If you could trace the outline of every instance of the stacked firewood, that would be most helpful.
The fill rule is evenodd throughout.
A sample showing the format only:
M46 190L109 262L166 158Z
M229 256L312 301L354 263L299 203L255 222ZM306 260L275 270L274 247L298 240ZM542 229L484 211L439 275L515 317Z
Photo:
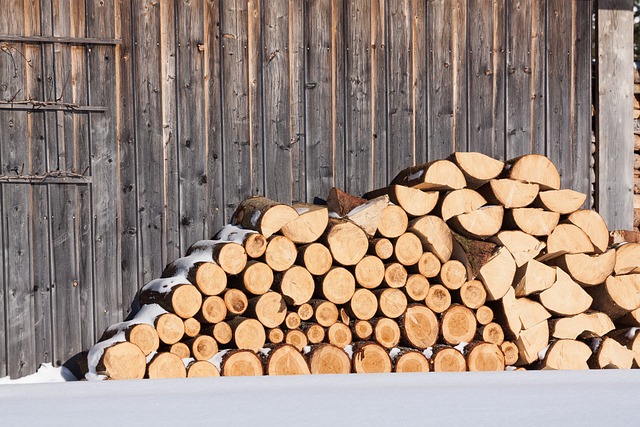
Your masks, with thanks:
M389 186L357 197L332 188L325 205L284 205L259 196L246 199L238 207L230 222L211 239L194 243L185 256L167 266L162 276L141 288L138 298L142 308L132 320L110 326L88 356L89 378L142 378L280 374L458 371L472 370L624 368L638 367L640 357L640 242L609 247L609 232L598 212L582 209L586 196L570 189L560 189L560 177L554 164L543 155L527 155L504 163L482 154L456 152L448 158L409 168L398 174Z

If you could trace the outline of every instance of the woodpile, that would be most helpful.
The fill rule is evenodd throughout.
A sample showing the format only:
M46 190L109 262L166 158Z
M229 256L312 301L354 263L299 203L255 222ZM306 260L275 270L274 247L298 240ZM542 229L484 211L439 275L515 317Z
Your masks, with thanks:
M358 373L613 368L639 367L640 350L640 242L609 245L609 232L602 218L594 211L583 209L585 195L560 187L560 175L551 161L542 155L526 155L504 163L478 153L454 153L447 159L405 169L388 186L358 197L333 188L324 205L285 205L258 196L240 203L230 222L211 239L194 243L183 257L166 266L162 277L146 284L137 294L141 309L131 320L112 325L88 353L89 377L111 379L327 373Z

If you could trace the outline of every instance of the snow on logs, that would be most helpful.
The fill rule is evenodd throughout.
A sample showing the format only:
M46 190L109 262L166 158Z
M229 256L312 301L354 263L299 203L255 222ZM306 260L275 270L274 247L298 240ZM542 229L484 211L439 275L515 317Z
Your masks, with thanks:
M136 295L141 308L131 320L111 325L88 354L88 379L119 379L247 375L286 375L332 373L434 372L471 370L621 368L638 367L640 352L640 243L609 245L609 233L602 218L594 211L582 209L586 195L560 187L559 173L551 161L542 155L526 155L505 163L479 153L454 153L447 159L403 169L388 186L358 197L333 187L325 205L287 205L261 197L251 197L240 203L230 222L210 239L194 243L183 257L167 265L161 278L150 281Z

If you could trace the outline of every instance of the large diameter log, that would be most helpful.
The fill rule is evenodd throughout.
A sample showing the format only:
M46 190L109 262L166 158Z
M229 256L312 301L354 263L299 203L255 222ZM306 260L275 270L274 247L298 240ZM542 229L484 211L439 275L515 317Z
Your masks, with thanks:
M308 340L307 336L303 331L299 330L291 330L286 332L285 338L285 342L294 346L300 351L302 351L304 347L308 346Z
M633 273L640 273L640 243L627 243L620 246L615 249L616 255L615 260L616 258L614 270L616 275L619 275Z
M284 236L272 236L269 240L265 251L264 258L265 261L274 271L279 272L287 270L295 263L297 256L297 250L295 245L291 240Z
M513 229L518 229L533 236L548 236L554 230L558 223L560 218L560 213L546 211L536 208L515 208L506 210L504 217L504 224Z
M281 325L284 321L287 314L287 307L283 295L277 292L271 291L249 300L246 315L259 321L267 328L275 328Z
M408 224L408 217L405 211L400 206L394 205L387 205L382 211L377 227L377 232L380 236L388 238L396 238L403 234L407 230Z
M538 259L544 261L565 254L594 253L594 247L589 238L580 228L570 223L557 225L551 234L547 237L547 253Z
M267 375L302 375L311 373L306 361L298 349L291 345L287 344L282 344L277 346L269 352L266 364L266 371Z
M405 232L396 239L394 246L394 258L400 263L405 266L412 266L418 263L423 253L421 240L414 234L410 232Z
M528 329L520 331L516 344L519 350L519 357L517 363L519 365L525 365L530 364L539 359L539 353L549 345L549 336L548 321L544 321Z
M504 371L505 365L504 355L500 348L496 344L487 342L474 342L465 347L465 354L469 371Z
M233 242L227 242L214 245L212 249L212 258L226 273L232 275L239 274L245 268L247 261L247 255L244 247L240 244Z
M591 296L565 272L560 268L556 266L556 282L548 289L539 294L539 299L542 305L548 310L555 314L562 316L572 316L583 312L589 308L593 300Z
M184 324L182 319L174 314L170 313L166 313L157 317L154 323L159 338L162 343L170 345L174 344L181 340L184 335Z
M227 285L227 276L224 270L216 264L211 262L204 262L202 263L196 263L187 276L187 279L199 289L201 293L207 296L214 295L218 295L223 292Z
M533 259L528 261L525 265L517 269L514 279L514 285L516 296L519 297L527 296L536 293L538 293L550 288L556 282L556 269Z
M323 237L324 241L328 247L335 261L345 266L356 265L365 255L369 246L368 238L365 232L358 226L348 221L344 220L331 219Z
M413 217L426 215L432 211L438 202L439 196L439 191L423 191L419 189L409 187L402 185L392 185L387 187L364 194L364 198L369 199L373 199L382 195L388 195L390 200L395 204L400 206L409 215Z
M452 305L443 315L440 324L442 337L445 342L452 345L457 345L461 343L468 343L472 341L476 334L477 327L475 315L470 309L462 305Z
M325 299L339 305L347 303L354 294L356 285L354 276L345 268L336 266L331 268L329 272L323 277L318 279L319 283L318 288L322 295Z
M290 304L297 306L307 303L312 298L315 291L315 285L313 277L309 271L303 267L299 266L293 266L284 272L276 275L274 289L278 290Z
M138 346L146 357L148 355L152 352L157 351L160 344L160 341L158 333L153 325L142 323L132 324L128 322L123 322L123 323L110 326L103 334L99 341L105 341L120 332L124 333L125 340Z
M455 348L443 345L439 345L433 347L433 354L431 358L434 372L465 372L467 369L466 360L460 351Z
M208 360L212 358L218 351L218 344L212 336L205 335L201 335L196 337L185 342L186 345L189 346L191 355L196 360Z
M235 348L251 350L256 352L263 347L266 341L266 332L263 325L257 319L249 319L238 316L228 322L233 332L233 336L232 343Z
M438 339L439 329L439 323L437 318L433 311L423 305L413 304L408 307L406 311L399 319L399 324L404 344L410 347L423 350L434 345Z
M592 353L588 345L582 342L569 339L561 339L551 343L542 360L540 365L541 369L566 370L581 370L589 368L587 362Z
M186 374L187 378L194 378L215 377L219 377L220 374L216 366L211 363L207 361L201 360L195 360L186 365Z
M505 166L505 170L509 178L525 182L538 184L542 190L556 189L560 189L560 176L556 167L550 159L545 156L538 154L528 154L508 161Z
M357 207L346 214L343 218L347 219L362 228L368 236L374 236L382 219L385 210L389 203L389 197L385 195L376 198L364 204Z
M327 247L319 243L311 243L311 244L298 247L297 264L306 268L312 275L323 275L328 272L332 265L333 260L331 254L331 253Z
M248 350L233 350L223 355L221 363L221 372L222 376L259 376L263 375L263 366L262 362L255 352Z
M229 279L230 286L244 290L254 295L261 295L265 293L270 289L274 279L273 270L265 263L256 260L252 260L247 262L245 269L238 276L231 276Z
M311 374L347 374L351 372L351 362L348 355L342 348L329 344L319 344L312 347L306 356Z
M385 318L380 318L372 320L374 330L373 335L374 340L383 347L387 349L391 349L399 344L401 337L400 327L399 327L397 322L391 319Z
M503 230L496 234L491 240L498 245L507 247L507 248L513 256L517 266L520 267L524 265L529 261L537 257L546 246L546 244L535 237L520 230Z
M497 300L503 297L507 291L512 285L516 270L516 265L512 256L506 247L500 247L497 251L479 270L478 276L484 285L487 291L487 296L489 300Z
M539 193L539 185L532 183L526 183L510 179L493 179L478 190L481 195L486 199L488 203L502 206L506 208L517 208L526 207L533 203Z
M565 339L574 340L579 337L588 338L601 337L615 329L615 325L607 314L594 311L592 312L581 313L574 316L556 319L551 320L549 324L551 336L558 339Z
M378 344L371 342L358 342L353 345L352 367L352 371L356 373L390 373L392 368L391 360L386 350Z
M181 358L172 353L166 352L157 353L150 361L147 365L147 377L151 379L170 378L186 378L186 369Z
M473 309L477 309L485 304L487 295L484 286L481 281L475 280L471 280L464 283L460 288L459 293L460 301L467 307Z
M180 277L172 277L174 278L156 279L151 281L142 288L139 294L139 300L140 304L157 304L169 312L177 315L184 319L192 317L198 312L202 304L202 295L196 287L188 283L185 283Z
M593 286L603 283L614 272L614 268L616 264L616 250L610 249L603 253L594 255L582 254L567 254L557 259L556 264L569 274L572 278L584 287Z
M390 354L392 359L393 367L393 371L397 373L420 372L430 372L429 362L424 354L412 349L404 348Z
M388 288L387 289L377 290L373 292L378 297L378 314L392 319L398 318L399 316L403 314L407 307L407 299L405 295L400 289Z
M629 349L610 337L605 337L601 339L597 338L593 340L597 340L599 344L594 352L588 362L590 368L595 369L630 369L634 362L634 353Z
M553 190L541 191L536 199L533 203L533 206L562 214L570 214L580 209L586 200L586 194L570 189L564 189L560 190Z
M429 282L427 278L420 274L412 274L407 277L407 282L404 288L407 296L410 299L417 302L423 302L427 296L430 286Z
M326 206L313 205L309 204L297 204L293 206L299 216L282 227L281 233L295 243L300 244L307 244L316 241L323 233L328 223L328 210Z
M408 229L418 236L423 244L423 248L437 256L440 261L444 263L450 259L453 247L451 230L441 218L431 215L427 215L410 221Z
M197 314L196 317L200 322L215 324L223 321L227 316L228 311L224 299L218 296L211 296L204 299L201 309Z
M434 254L430 252L424 252L421 256L417 264L417 269L420 274L427 278L433 278L437 276L441 268L441 263L438 257Z
M472 212L487 204L487 200L474 190L466 188L461 189L452 191L443 196L438 206L440 215L441 218L446 221L459 215Z
M467 187L475 189L479 187L488 181L495 178L501 174L504 168L504 162L479 152L454 152L448 159L457 165L462 172L466 180Z
M402 264L398 263L391 263L385 266L384 277L384 281L388 287L397 289L405 286L408 277L408 273L406 269Z
M338 322L332 325L327 329L326 338L329 343L340 348L343 348L350 344L353 340L353 336L351 330L348 325Z
M442 313L450 307L452 300L451 294L448 289L443 286L439 284L435 284L429 288L429 290L425 299L425 305L431 310L436 313Z
M378 309L378 301L376 295L368 289L357 289L354 293L349 303L349 312L357 319L364 320L368 320L374 317Z
M631 275L610 276L606 279L605 283L597 286L587 288L587 290L593 298L593 309L604 312L614 320L633 310L640 308L640 274L629 274Z
M596 250L600 253L604 252L608 249L609 233L606 224L602 216L595 211L589 210L578 210L567 217L568 222L575 225L584 231L590 239Z
M336 187L332 187L326 200L329 210L336 213L338 216L342 217L357 207L367 203L366 199L355 196L351 194L347 193Z
M464 188L466 184L465 177L459 168L453 163L447 160L438 160L407 168L401 171L391 182L392 185L397 184L424 190L452 190Z
M146 362L145 356L142 351L137 345L125 341L123 342L118 342L105 348L96 365L96 373L100 375L104 375L108 378L116 380L121 379L141 379L145 376Z
M355 267L355 279L359 285L367 289L373 289L379 286L382 282L385 276L385 267L382 261L378 256L368 255L358 262Z
M294 208L290 206L278 203L261 196L254 196L242 201L232 216L231 223L235 225L239 225L243 228L258 231L267 238L276 233L284 226L290 222L298 218L298 214Z

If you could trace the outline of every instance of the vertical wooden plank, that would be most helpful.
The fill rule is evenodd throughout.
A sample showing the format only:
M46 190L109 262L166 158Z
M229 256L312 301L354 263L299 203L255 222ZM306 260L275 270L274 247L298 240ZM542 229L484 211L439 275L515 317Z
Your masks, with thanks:
M547 20L547 0L532 0L531 12L531 37L532 37L530 57L531 61L529 66L531 71L530 80L530 140L529 144L532 153L546 154L546 145L547 101L546 84L547 62L547 34L546 30Z
M512 0L494 0L493 7L493 31L492 54L492 72L493 100L492 104L493 126L493 143L496 147L496 157L505 160L506 130L506 100L507 96L506 87L506 8L505 4Z
M467 0L454 0L453 8L452 29L452 65L453 69L452 73L453 81L452 96L453 100L453 125L452 147L442 147L442 151L438 155L430 158L441 158L447 155L452 151L467 151L469 148L467 124L468 108L468 54L467 31L468 25L467 4Z
M597 109L598 113L597 136L597 181L596 208L605 219L610 229L631 229L633 224L633 162L631 154L633 149L633 123L632 119L633 103L633 4L632 0L599 0L597 14L598 92Z
M290 68L289 72L290 100L290 147L292 179L292 202L299 202L307 201L306 185L305 152L306 141L305 126L305 59L306 45L305 22L305 11L306 3L294 0L289 0L289 60Z
M371 15L370 20L371 24L371 49L370 53L371 59L371 104L372 145L373 171L372 184L373 188L380 188L388 185L390 179L389 174L387 118L387 45L386 35L387 31L386 8L386 0L371 0Z
M263 38L263 24L264 14L261 10L269 5L261 0L247 0L247 32L245 49L247 54L248 100L248 113L249 139L251 147L251 194L265 194L265 186L266 170L272 168L272 165L265 164L265 142L263 134L266 123L263 111L264 104L263 93L263 82L265 46ZM276 107L273 100L269 100L265 107L269 109ZM275 200L288 203L289 198ZM286 190L287 181L281 183Z
M413 121L412 131L413 135L413 143L415 147L415 163L425 163L428 159L427 130L427 62L426 58L427 48L427 7L426 0L413 0L411 6L412 13L411 17L412 51L412 99Z
M292 172L292 140L290 123L291 107L289 32L290 13L288 0L262 2L264 20L262 26L263 30L264 50L262 56L262 70L264 109L264 159L265 181L265 195L270 198L281 202L290 203L293 199Z
M345 188L346 182L346 150L345 141L346 137L345 130L345 48L344 39L346 23L344 17L345 3L340 0L333 0L331 6L331 88L332 110L332 132L334 185L340 188ZM325 196L331 189L327 188L318 196Z

